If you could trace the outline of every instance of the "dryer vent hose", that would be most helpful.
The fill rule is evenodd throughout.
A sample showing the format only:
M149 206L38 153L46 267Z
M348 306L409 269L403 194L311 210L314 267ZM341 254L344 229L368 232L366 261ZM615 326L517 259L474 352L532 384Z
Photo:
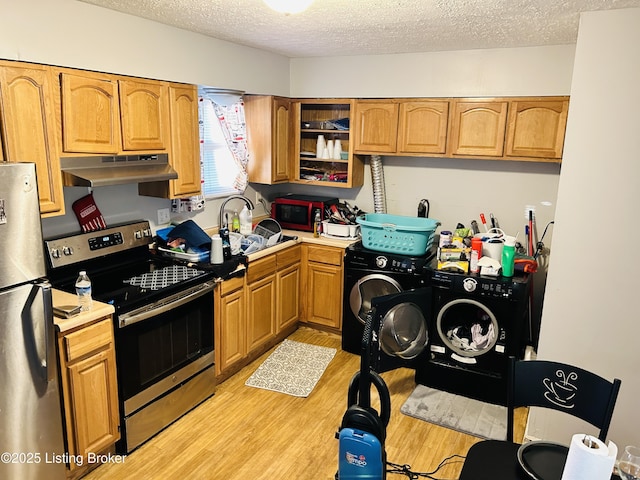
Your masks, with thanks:
M374 213L386 213L386 199L384 181L384 175L382 161L381 157L378 155L372 155L370 163L374 202Z

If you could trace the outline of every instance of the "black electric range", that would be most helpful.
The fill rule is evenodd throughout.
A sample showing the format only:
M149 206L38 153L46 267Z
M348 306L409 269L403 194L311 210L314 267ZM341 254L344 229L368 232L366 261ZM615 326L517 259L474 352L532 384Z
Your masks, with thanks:
M47 276L54 287L71 293L75 293L75 282L80 270L86 270L92 284L92 297L101 302L114 305L117 314L124 311L130 311L212 279L216 276L214 271L177 263L173 259L150 253L149 244L153 241L150 226L146 220L112 227L104 230L46 240L45 244L46 254L49 260Z

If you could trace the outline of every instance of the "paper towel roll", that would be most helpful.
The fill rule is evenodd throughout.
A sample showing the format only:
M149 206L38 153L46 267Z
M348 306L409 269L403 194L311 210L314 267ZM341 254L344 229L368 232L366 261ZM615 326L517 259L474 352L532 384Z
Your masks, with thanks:
M617 446L610 440L607 446L597 438L589 435L581 434L575 434L572 438L561 480L609 480L611 476L617 456Z

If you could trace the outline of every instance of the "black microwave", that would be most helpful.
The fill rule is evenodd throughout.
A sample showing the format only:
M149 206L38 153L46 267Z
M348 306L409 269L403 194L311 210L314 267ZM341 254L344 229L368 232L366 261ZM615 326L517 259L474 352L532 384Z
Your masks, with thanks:
M330 209L331 205L339 204L339 199L330 197L314 196L295 194L292 194L276 198L273 202L271 208L271 217L276 220L280 224L282 228L305 231L313 231L316 213L319 212L321 220L327 219L326 209Z

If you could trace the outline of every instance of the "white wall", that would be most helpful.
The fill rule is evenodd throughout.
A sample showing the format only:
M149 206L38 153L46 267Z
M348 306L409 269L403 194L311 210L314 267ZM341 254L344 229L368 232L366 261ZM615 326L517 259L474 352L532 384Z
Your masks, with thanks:
M62 66L248 91L254 93L289 95L289 59L275 54L226 42L73 0L0 0L0 58ZM170 202L166 200L138 196L136 185L102 187L94 189L94 197L108 224L141 218L149 219L155 227L157 209L169 207ZM66 216L43 219L44 236L51 236L79 231L79 226L70 206L73 201L87 194L87 188L65 187ZM217 211L220 201L210 201L206 211L192 216L205 227L217 224Z
M422 53L314 58L295 58L291 60L291 96L296 97L351 97L355 98L396 97L497 96L534 95L565 95L569 93L574 51L574 45L560 45L562 46L473 50Z
M265 92L284 95L289 93L289 62L288 58L260 50L233 44L74 0L0 0L0 58L26 61L158 79L242 90L258 93Z
M640 9L627 9L582 14L576 51L564 157L557 201L553 259L550 266L544 308L539 357L563 361L581 366L609 379L621 378L622 385L609 436L619 447L640 442L640 418L637 413L640 384L639 314L634 299L637 295L637 240L640 236L640 223L637 218L640 201L640 124L637 113L640 109L640 59L634 46L640 45ZM581 433L585 428L563 416L536 410L530 416L528 434L538 438L551 438L568 444L572 433Z

